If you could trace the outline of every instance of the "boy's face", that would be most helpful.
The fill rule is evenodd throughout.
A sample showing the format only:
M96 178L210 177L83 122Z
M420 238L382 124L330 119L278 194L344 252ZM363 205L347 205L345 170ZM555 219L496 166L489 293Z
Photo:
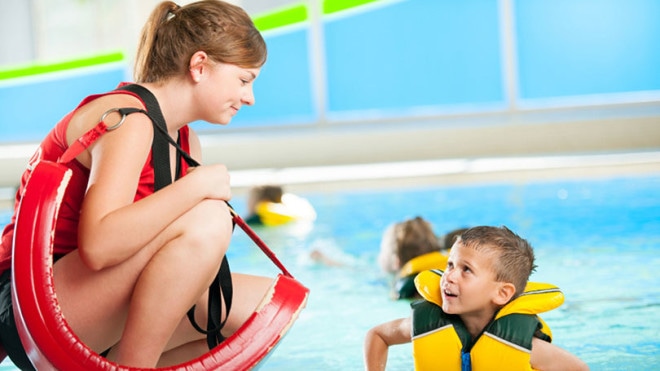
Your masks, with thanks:
M461 315L464 320L468 317L473 317L490 320L497 309L496 299L501 283L495 280L495 273L491 262L494 258L492 252L484 251L479 251L466 247L460 241L455 243L450 252L447 267L442 277L440 286L443 304L442 308L445 313Z

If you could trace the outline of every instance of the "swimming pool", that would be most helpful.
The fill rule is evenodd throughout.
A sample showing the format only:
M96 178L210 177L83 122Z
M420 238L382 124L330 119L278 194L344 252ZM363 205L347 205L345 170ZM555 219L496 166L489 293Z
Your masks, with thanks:
M313 226L298 225L256 230L292 273L311 289L308 305L286 337L259 370L362 370L362 339L369 328L384 321L408 315L409 305L406 301L390 301L388 284L376 265L381 233L390 223L417 215L423 216L433 222L439 235L457 227L476 225L505 225L529 240L536 250L538 268L531 279L557 284L563 291L567 299L560 308L542 315L553 331L555 343L581 357L594 370L660 370L660 289L658 271L660 265L660 174L642 177L634 176L595 180L494 183L476 185L336 192L332 193L312 192L303 194L316 208L319 217ZM269 275L276 274L276 269L244 233L237 229L229 255L232 270ZM412 370L409 344L390 348L388 370ZM338 267L325 266L312 262L308 252L316 248L344 264ZM239 212L245 211L245 199L239 198L232 202ZM7 212L0 212L0 226L8 220ZM0 367L2 371L14 369L6 360Z

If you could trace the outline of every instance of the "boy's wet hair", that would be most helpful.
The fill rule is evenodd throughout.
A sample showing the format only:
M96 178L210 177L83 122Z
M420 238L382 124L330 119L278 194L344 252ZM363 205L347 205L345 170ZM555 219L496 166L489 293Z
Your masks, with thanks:
M463 246L488 253L493 255L493 267L497 282L508 282L513 283L516 288L515 298L523 292L530 276L537 266L534 264L535 258L533 249L528 241L520 237L505 226L500 227L484 226L479 226L468 229L460 235L460 240Z

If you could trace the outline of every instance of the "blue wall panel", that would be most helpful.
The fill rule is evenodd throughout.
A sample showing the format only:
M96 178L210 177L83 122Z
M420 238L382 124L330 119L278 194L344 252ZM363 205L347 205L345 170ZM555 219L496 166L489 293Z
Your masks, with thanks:
M520 98L527 99L630 92L660 89L660 0L525 0L515 2L515 7Z
M44 75L37 77L9 80L0 85L0 142L40 141L62 117L78 105L85 96L114 89L120 82L126 80L126 69L123 64L116 67L97 69L84 69L71 72Z
M531 105L554 99L566 105L578 105L603 95L629 97L627 103L638 98L657 99L660 93L660 0L512 0L508 2L492 0L380 0L367 5L321 17L323 41L311 39L311 21L263 33L269 48L268 60L254 86L256 106L243 108L230 125L234 129L321 123L321 117L334 121L415 116L478 112L509 109L509 98ZM76 106L84 96L113 89L119 82L127 79L125 64L0 81L0 142L39 141L61 117ZM507 97L503 62L506 51L501 29L512 29L515 61L512 80L518 82L517 97ZM325 60L313 67L310 49L319 47ZM512 4L513 24L500 24L508 19L501 14ZM195 122L196 130L213 130L217 127ZM319 71L326 81L314 81L313 71ZM317 97L316 86L325 87ZM606 104L618 101L610 99L599 103Z
M232 127L263 126L281 124L310 123L318 120L313 101L312 84L309 59L308 36L309 32L307 28L302 29L298 28L290 32L271 35L266 34L265 38L268 48L268 59L254 85L256 104L251 107L244 107L231 123Z
M392 3L369 11L327 21L324 30L327 61L328 103L329 112L371 110L385 110L396 111L413 109L417 107L460 105L464 104L503 103L504 97L500 43L500 30L497 1L487 0L440 1L410 0Z

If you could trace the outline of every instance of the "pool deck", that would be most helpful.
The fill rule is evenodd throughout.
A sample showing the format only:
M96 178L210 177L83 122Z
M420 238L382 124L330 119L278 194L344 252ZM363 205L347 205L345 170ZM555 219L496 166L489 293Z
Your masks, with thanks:
M500 182L517 182L521 183L557 179L583 179L660 175L660 151L646 152L570 156L566 155L550 156L470 158L412 161L381 163L293 168L244 170L232 172L231 177L235 194L242 194L251 186L257 184L281 184L291 191L318 191L325 192L346 189L367 189L393 187L418 187Z
M556 179L586 179L660 175L660 151L637 152L572 156L566 155L543 156L470 158L409 161L379 163L279 168L268 168L237 170L230 172L234 195L245 195L251 186L261 184L282 184L290 192L329 192L348 189L364 189L410 187L422 187L482 183L544 181ZM15 189L11 187L0 188L0 208L10 207L13 200Z
M248 130L229 127L210 133L200 132L205 163L224 163L230 170L235 195L241 195L251 186L257 184L281 184L289 191L329 191L341 189L423 186L492 182L520 182L566 178L638 176L651 174L660 175L660 104L638 105L621 110L586 108L569 112L528 113L423 119L412 122L384 122L347 125L329 124L315 126ZM36 148L36 143L0 144L0 207L10 204L15 188L29 158Z

